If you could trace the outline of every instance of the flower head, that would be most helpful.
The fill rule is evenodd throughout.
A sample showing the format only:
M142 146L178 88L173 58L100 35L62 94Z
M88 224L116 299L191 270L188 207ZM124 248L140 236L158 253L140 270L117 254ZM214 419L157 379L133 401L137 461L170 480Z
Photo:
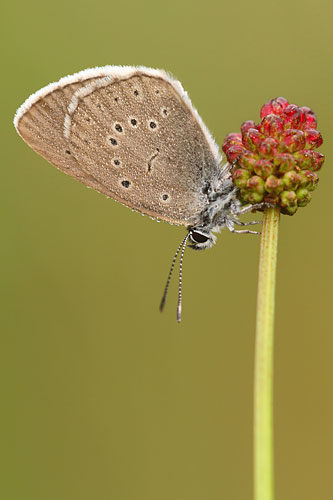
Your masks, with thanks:
M241 126L241 133L232 133L227 136L223 145L223 150L232 166L232 178L234 183L239 189L239 197L241 201L253 204L263 202L280 206L282 213L292 215L296 212L298 207L304 207L311 199L310 192L314 190L319 180L317 173L324 161L324 155L314 150L324 142L317 128L317 121L314 112L306 106L300 107L290 103L282 96L269 101L262 106L260 114L261 120L257 125L251 120L244 122Z

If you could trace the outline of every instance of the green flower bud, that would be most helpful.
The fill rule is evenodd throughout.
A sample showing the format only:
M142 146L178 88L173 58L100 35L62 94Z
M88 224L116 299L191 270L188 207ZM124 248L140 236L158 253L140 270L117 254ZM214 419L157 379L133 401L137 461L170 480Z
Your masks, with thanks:
M284 185L282 180L275 176L274 175L270 175L266 180L265 184L265 188L268 193L272 193L277 194L281 192L284 188Z
M265 179L270 175L272 175L274 171L274 167L273 163L267 160L257 160L254 165L253 169L256 174L264 179Z
M300 169L304 170L308 170L308 169L312 170L312 167L314 163L313 154L314 152L310 150L303 150L294 153L294 156Z
M307 205L311 200L311 195L307 189L305 188L300 188L296 191L296 195L298 200L298 205L299 207L303 207Z
M255 192L259 194L264 194L265 190L265 184L264 180L260 177L256 175L256 176L249 177L251 178L247 181L247 186L246 184L247 189L253 193Z
M298 208L298 206L296 205L294 206L286 207L282 207L281 212L284 214L289 215L291 216L295 214Z
M264 196L264 194L261 194L257 192L250 192L248 196L248 202L254 204L259 203L263 200Z
M300 182L300 187L302 187L307 189L312 192L315 188L319 180L317 174L308 170L303 171L299 172Z
M237 169L233 171L232 177L234 184L240 188L245 188L247 184L248 179L251 177L251 172L245 169L237 168Z
M264 197L264 202L265 202L271 205L277 205L279 202L279 194L275 193L266 193Z
M295 192L293 191L286 191L286 190L281 192L280 197L280 203L283 208L288 209L287 214L293 212L294 214L296 210L292 211L296 207L297 210L297 197ZM291 210L289 210L289 209L293 209Z
M300 176L297 172L293 171L289 171L283 175L282 180L285 189L290 190L294 190L299 186L300 182L301 181Z
M239 198L241 198L239 199L246 201L244 202L249 202L249 197L251 193L245 188L241 189L240 190Z
M282 173L289 172L287 171L294 170L297 166L297 162L293 155L288 153L280 153L275 157L273 161L274 165L276 168L277 172Z
M263 201L264 195L260 193L256 192L251 192L246 188L240 190L240 199L252 204L257 203L261 203L259 202Z

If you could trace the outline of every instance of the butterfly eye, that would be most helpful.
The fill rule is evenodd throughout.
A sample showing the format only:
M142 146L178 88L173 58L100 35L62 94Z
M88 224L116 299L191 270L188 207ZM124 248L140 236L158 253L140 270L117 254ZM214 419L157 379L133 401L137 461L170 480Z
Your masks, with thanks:
M204 243L208 241L209 239L210 238L206 235L202 233L196 231L192 231L190 235L190 237L194 243Z

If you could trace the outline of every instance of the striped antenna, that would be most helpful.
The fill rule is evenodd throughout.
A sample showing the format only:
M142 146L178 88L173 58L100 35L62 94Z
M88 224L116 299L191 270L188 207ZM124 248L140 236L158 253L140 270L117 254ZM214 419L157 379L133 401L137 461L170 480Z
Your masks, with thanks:
M160 311L162 312L164 308L167 296L167 294L172 274L175 264L178 255L181 249L185 246L190 233L188 233L184 239L183 239L178 248L174 256L168 276L168 277L164 291L160 305ZM184 254L184 250L183 248L182 255ZM178 317L178 311L177 313L177 319ZM180 275L180 280L181 278L181 273ZM181 288L181 283L180 285L180 290ZM179 309L179 304L178 307Z
M184 240L183 244L180 258L179 275L179 284L178 297L177 316L177 320L179 324L181 320L182 302L182 275L183 259L187 241L191 233L189 232L185 239Z

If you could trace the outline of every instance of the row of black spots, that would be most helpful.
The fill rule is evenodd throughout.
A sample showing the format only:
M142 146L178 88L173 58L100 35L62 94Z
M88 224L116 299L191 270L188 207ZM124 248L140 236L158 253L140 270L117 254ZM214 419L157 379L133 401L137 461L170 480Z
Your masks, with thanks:
M123 126L119 123L118 122L114 124L114 128L117 133L121 134L125 131L124 130ZM130 126L135 128L136 127L138 126L138 120L136 119L137 118L131 117L128 122Z
M155 131L158 127L158 123L157 122L153 120L149 120L148 122L148 126L151 131ZM108 141L113 147L117 147L118 145L118 140L114 137L109 135L108 140ZM115 129L120 135L123 131L123 130L122 126L118 123L116 124L115 125ZM135 129L138 125L138 121L134 118L131 118L133 119L130 119L131 124Z
M137 88L133 90L135 91L133 92L136 97L138 97L140 94L140 92ZM155 90L155 94L158 94L156 95L160 94L160 91L157 87Z
M122 187L124 187L126 189L130 188L132 184L130 183L132 182L126 179L124 180L122 180L121 183ZM169 199L169 195L165 193L161 196L163 202L165 202Z
M129 124L133 127L135 128L139 126L139 122L138 121L135 117L131 117L129 120ZM157 123L154 119L150 119L149 121L148 119L148 124L149 128L153 130L157 128L158 124ZM119 133L119 130L118 131Z
M115 131L119 134L122 134L124 131L123 126L119 123L115 123L114 127ZM131 126L132 127L136 128L138 125L138 121L137 119L132 117L132 118L129 119L129 123ZM155 128L156 126L156 124L152 122L151 123L151 128ZM117 145L115 144L114 144L112 145Z
M135 97L141 97L141 91L136 88L133 92ZM156 88L155 90L155 94L157 95L161 95L162 97L162 94L160 90L161 89Z
M149 119L147 123L148 128L152 130L154 130L158 128L158 122L154 119ZM132 127L138 127L140 124L136 118L131 118L129 121Z

